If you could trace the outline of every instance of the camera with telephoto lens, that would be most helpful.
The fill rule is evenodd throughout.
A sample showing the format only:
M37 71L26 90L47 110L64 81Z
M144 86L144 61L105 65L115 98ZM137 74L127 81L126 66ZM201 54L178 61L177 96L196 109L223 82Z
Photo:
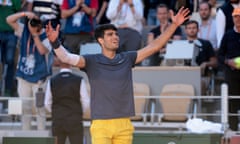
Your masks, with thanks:
M34 19L30 19L30 25L33 27L42 27L42 21L40 19L32 18Z

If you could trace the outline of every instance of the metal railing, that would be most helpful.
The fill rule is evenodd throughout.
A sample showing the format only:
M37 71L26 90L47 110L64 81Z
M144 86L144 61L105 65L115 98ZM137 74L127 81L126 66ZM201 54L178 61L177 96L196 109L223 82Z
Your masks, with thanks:
M229 126L228 121L228 117L229 115L238 116L238 114L229 114L228 111L228 99L231 98L240 98L240 97L233 96L235 97L229 96L228 95L228 88L226 84L222 84L221 87L221 96L158 96L143 96L133 97L137 99L140 98L144 98L150 100L159 99L170 98L174 99L189 98L193 99L193 102L196 102L192 112L187 114L187 117L191 118L191 117L212 116L217 116L221 117L221 121L223 132L227 131ZM150 128L161 128L161 127L165 128L169 126L175 127L177 124L180 128L184 128L184 123L174 123L170 124L165 122L161 120L161 115L162 117L163 113L157 112L154 111L156 105L153 102L148 112L146 110L142 113L136 115L142 115L142 121L137 121L133 122L135 126L139 127ZM219 113L203 113L197 109L199 109L198 105L197 107L198 101L200 101L203 99L217 99L221 100L221 112ZM21 99L18 97L0 97L0 101L23 100L36 100L33 98L29 98ZM185 115L186 117L186 113L164 113L164 115L176 115L174 116ZM17 115L19 114L9 113L0 113L0 117L4 116ZM29 116L35 117L36 115L34 114L32 115ZM19 115L21 115L20 112Z

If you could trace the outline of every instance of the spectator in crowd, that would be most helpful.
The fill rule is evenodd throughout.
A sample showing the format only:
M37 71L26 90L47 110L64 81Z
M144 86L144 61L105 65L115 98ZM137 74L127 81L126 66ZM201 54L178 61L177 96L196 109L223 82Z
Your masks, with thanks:
M145 47L137 51L131 51L116 53L116 51L119 47L119 38L116 27L112 24L108 24L102 25L95 29L95 37L101 46L102 48L102 54L84 55L80 56L75 54L68 53L57 39L59 31L59 26L55 31L51 26L51 24L48 25L46 30L49 40L50 40L56 54L61 61L83 69L87 73L91 89L91 117L92 121L90 129L93 144L115 144L119 143L128 144L132 143L134 129L132 123L131 125L130 117L135 115L134 108L133 90L132 67L154 53L159 51L167 42L174 32L188 17L189 10L187 9L181 8L175 17L171 12L172 23L164 33Z
M216 21L211 16L211 5L207 2L201 2L199 6L199 12L201 20L199 25L199 29L198 36L200 38L205 39L210 41L215 51L217 51L217 43L216 26Z
M45 106L48 111L52 113L52 134L57 137L58 144L65 144L66 138L68 137L71 144L83 144L83 126L82 119L83 113L88 109L90 101L87 89L85 80L80 76L73 73L70 65L61 62L60 60L56 59L56 61L61 68L59 73L51 78L48 82L46 91L45 100Z
M10 26L15 30L17 36L21 38L20 43L20 55L17 67L17 71L16 74L18 82L18 91L19 97L23 99L23 105L22 126L23 130L31 130L31 123L33 103L30 99L38 92L39 88L45 90L46 80L51 74L51 70L53 59L53 53L49 42L46 36L45 30L42 27L42 25L39 19L34 13L30 12L20 12L11 15L7 17L7 21ZM41 130L45 129L45 109L43 104L42 106L36 107L37 119L37 129ZM18 20L22 18L22 17L26 17L24 25L18 23Z
M0 48L1 60L4 66L2 70L2 72L6 72L5 74L6 76L4 77L5 81L3 84L5 85L5 93L1 93L7 96L13 96L14 92L13 94L15 75L15 66L14 61L17 42L17 38L14 34L14 31L11 26L7 24L6 19L6 17L17 12L21 9L21 5L20 0L0 0L0 5L1 9L0 16Z
M163 4L159 4L157 7L157 14L156 16L160 24L160 25L154 28L149 32L148 37L148 41L147 39L148 44L150 43L156 38L164 32L171 24L169 16L169 10L167 6L168 5ZM161 59L159 55L160 53L159 51L148 58L149 62L148 66L159 66L161 62ZM182 34L181 29L182 28L178 27L172 36L171 39L176 40L180 40ZM161 53L163 53L165 52L165 48L163 48L162 50L161 48Z
M223 36L225 32L229 31L227 30L232 30L234 23L233 25L232 15L233 9L237 7L240 7L240 1L238 0L226 0L224 4L218 8L220 9L217 10L216 19L216 27L217 35L218 47L219 47Z
M201 67L202 75L204 75L204 71L205 73L207 67L216 67L217 63L217 60L215 55L214 50L209 40L207 40L199 38L198 37L199 26L197 21L191 20L187 22L186 21L185 27L185 31L187 39L187 40L192 41L193 41L198 49L198 52L195 58L195 63Z
M223 69L225 74L224 76L225 80L228 85L228 94L231 96L239 96L240 94L240 84L239 86L240 80L240 68L236 63L234 60L235 58L240 57L240 8L235 8L232 14L234 26L234 28L225 33L222 39L218 54L218 59L220 64L223 65ZM229 113L233 113L237 114L240 108L240 99L229 99ZM229 120L230 128L235 131L238 130L238 117L236 116L229 116Z
M106 17L106 13L108 6L109 0L98 0L99 7L97 12L96 19L96 25L101 24L105 24L110 23L110 20Z
M216 68L217 64L217 59L213 48L210 42L210 41L199 38L198 37L197 35L199 30L199 26L197 21L191 20L185 23L185 31L187 39L187 40L192 41L195 43L195 48L197 48L197 52L193 59L194 59L194 63L193 64L200 66L201 70L202 80L202 95L205 95L206 93L206 89L205 78L203 78L207 76L208 69L209 67Z
M53 26L55 27L58 25L56 24L60 24L61 16L61 11L60 6L61 8L62 2L64 0L47 0L49 1L43 0L27 0L28 4L28 11L33 11L41 20L44 24L45 25L47 24L49 20L50 20Z
M192 12L196 12L199 10L197 10L199 2L201 1L199 0L175 0L176 9L178 9L182 6L188 7L190 11L190 14L194 13Z
M156 19L157 7L160 4L164 4L168 6L166 7L173 8L171 7L172 3L176 3L174 1L176 0L167 0L169 1L163 0L143 0L144 6L144 18L146 19L147 25L158 25L160 24L157 18Z
M113 24L118 28L118 32L120 39L120 43L119 47L118 52L127 51L137 50L141 48L141 34L142 28L143 10L143 6L142 1L138 0L110 0L108 9L107 10L107 16L110 20L112 24Z
M62 9L62 18L66 18L66 21L64 29L63 28L64 45L69 48L69 49L72 53L79 54L81 44L87 43L92 41L92 34L94 25L93 24L93 19L96 15L96 14L98 7L98 0L63 0Z

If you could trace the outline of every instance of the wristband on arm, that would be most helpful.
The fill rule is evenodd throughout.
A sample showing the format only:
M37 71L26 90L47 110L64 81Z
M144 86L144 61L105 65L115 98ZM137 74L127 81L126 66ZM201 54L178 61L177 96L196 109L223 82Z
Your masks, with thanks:
M53 42L50 42L51 45L53 49L58 49L60 47L61 43L59 39L57 39Z
M74 66L77 65L80 59L80 56L75 54L70 53L61 45L60 44L59 48L54 49L54 53L55 52L57 56L62 62L67 63Z

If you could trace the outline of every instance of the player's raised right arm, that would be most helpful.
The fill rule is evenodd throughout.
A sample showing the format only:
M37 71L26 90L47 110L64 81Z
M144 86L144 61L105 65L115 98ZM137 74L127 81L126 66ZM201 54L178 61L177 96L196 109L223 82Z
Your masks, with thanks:
M80 68L84 68L85 66L85 61L84 57L74 54L68 52L61 44L58 38L59 35L60 25L57 26L56 29L53 29L53 28L50 21L46 27L46 32L48 39L50 42L57 56L62 62L67 63L73 66L79 67Z

